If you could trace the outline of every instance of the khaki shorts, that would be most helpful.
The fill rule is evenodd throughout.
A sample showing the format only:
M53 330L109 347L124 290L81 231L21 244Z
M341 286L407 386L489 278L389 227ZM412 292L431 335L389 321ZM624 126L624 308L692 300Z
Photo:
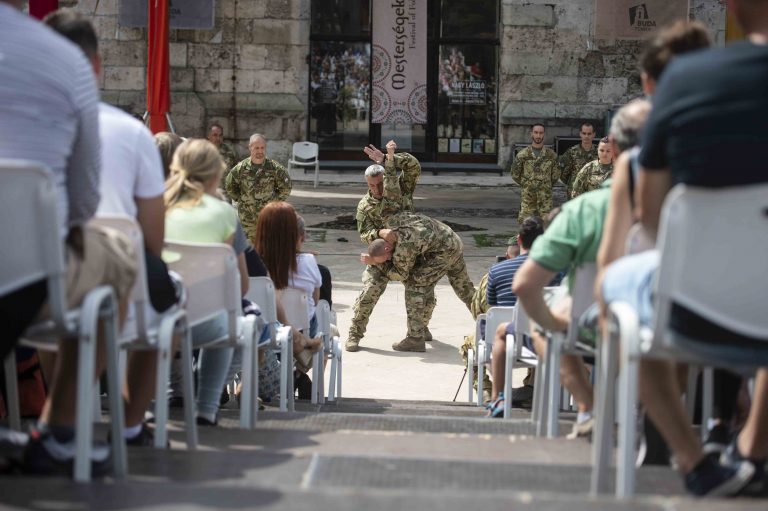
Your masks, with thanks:
M82 260L67 246L66 296L69 309L79 307L88 292L102 285L108 285L114 288L119 302L129 298L137 272L136 255L129 239L121 233L113 229L103 227L87 226L83 228L84 257ZM49 310L47 302L38 315L38 321L49 317Z

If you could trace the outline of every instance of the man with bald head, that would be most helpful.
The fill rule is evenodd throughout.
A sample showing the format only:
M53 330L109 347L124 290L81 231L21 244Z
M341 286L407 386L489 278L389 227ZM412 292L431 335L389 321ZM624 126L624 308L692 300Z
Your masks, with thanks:
M250 138L248 147L250 156L233 167L225 180L225 189L228 196L236 206L242 225L248 237L253 241L259 211L268 203L274 201L285 201L291 193L292 185L290 178L286 170L281 164L266 156L266 146L267 142L264 136L260 134L253 134Z

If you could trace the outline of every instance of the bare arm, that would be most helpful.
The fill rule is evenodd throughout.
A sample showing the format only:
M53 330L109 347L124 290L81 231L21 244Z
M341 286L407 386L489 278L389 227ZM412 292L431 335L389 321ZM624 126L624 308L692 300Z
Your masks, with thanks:
M320 288L314 288L312 295L312 298L315 305L319 302L320 296Z
M629 156L626 152L617 159L614 168L610 199L601 242L597 257L597 264L598 274L602 273L605 267L623 255L627 236L633 221L629 195Z
M644 229L651 239L655 242L659 225L661 209L665 198L672 185L672 178L669 168L651 170L641 169L639 176L637 190L636 203L638 206L638 217Z
M555 316L544 301L543 290L557 273L547 269L537 263L533 259L528 258L514 276L513 291L523 305L530 318L546 330L553 331L565 331L569 325L569 320L561 315Z
M164 238L164 222L165 210L163 196L159 196L145 199L137 198L134 199L137 206L137 220L142 230L146 249L151 253L159 257L162 251Z

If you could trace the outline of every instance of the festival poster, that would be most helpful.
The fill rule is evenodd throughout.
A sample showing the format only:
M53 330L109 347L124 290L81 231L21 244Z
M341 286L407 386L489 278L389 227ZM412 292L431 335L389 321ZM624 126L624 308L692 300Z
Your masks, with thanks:
M645 39L656 32L661 28L679 19L688 19L689 9L689 0L595 0L595 12L594 37L598 39Z
M427 96L426 92L427 46L426 28L427 2L423 0L390 0L372 2L373 9L372 104L371 122L376 123L427 124Z

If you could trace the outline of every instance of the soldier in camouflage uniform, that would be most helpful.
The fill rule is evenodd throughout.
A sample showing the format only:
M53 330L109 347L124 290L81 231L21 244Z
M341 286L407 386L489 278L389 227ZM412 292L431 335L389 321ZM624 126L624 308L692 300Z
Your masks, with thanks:
M469 277L463 255L463 243L450 227L436 220L421 214L403 212L390 217L380 239L376 240L369 245L369 261L374 264L383 264L390 261L393 270L407 286L411 286L412 292L406 296L407 324L407 337L401 341L392 345L395 351L425 351L425 342L424 338L426 330L424 319L428 296L433 293L434 286L443 276L447 276L455 293L465 304L470 312L475 289Z
M593 125L585 122L581 125L579 134L581 139L581 143L571 147L564 153L560 156L559 161L561 172L560 179L566 187L566 196L571 197L573 186L573 182L576 176L586 163L597 159L597 149L593 143L595 132Z
M369 166L366 170L366 179L369 189L368 193L359 202L356 215L357 227L362 243L369 244L379 237L379 231L385 227L386 220L392 215L401 211L411 211L413 207L413 195L421 170L418 160L408 153L395 154L396 144L391 140L387 145L387 157L372 145L363 150L376 164ZM371 313L390 280L391 263L383 265L368 265L363 273L363 288L353 306L353 316L347 341L345 346L347 351L359 351L359 341L365 333ZM424 323L428 324L436 303L433 285L427 297L427 305L424 311ZM412 301L407 298L411 292L411 287L405 284L406 305ZM433 340L428 328L425 335L427 341ZM383 186L387 181L386 194ZM385 167L380 166L380 161Z
M217 147L226 167L221 179L222 189L226 179L226 177L231 169L239 162L239 158L235 150L228 144L223 141L223 128L219 123L215 122L210 125L207 136L207 139Z
M613 169L613 162L611 145L607 137L600 140L598 147L598 159L587 163L579 172L574 180L571 198L574 198L582 194L599 188L602 183L612 175Z
M531 131L532 144L519 152L516 156L511 169L512 179L521 186L521 206L517 222L522 225L523 219L529 216L544 217L552 208L552 189L560 175L555 152L551 149L544 147L544 126L540 124L533 124Z
M249 145L250 157L243 160L232 168L225 182L225 190L227 195L236 206L242 226L251 242L254 238L258 214L267 203L274 201L285 201L291 193L292 185L289 175L283 166L274 160L266 157L266 140L261 134L255 134L250 137Z

